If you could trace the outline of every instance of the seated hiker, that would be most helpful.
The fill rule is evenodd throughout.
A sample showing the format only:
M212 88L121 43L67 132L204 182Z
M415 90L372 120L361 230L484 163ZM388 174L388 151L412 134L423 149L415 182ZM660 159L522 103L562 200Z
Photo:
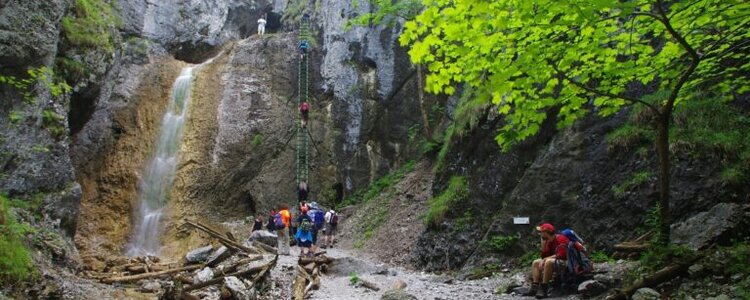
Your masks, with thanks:
M251 233L262 229L263 223L263 217L260 215L258 215L255 220L254 223Z
M528 296L536 296L537 300L548 297L548 286L553 274L555 268L555 264L565 264L567 257L566 247L569 241L568 238L561 234L555 234L555 230L553 225L548 223L544 223L536 227L541 237L541 258L536 260L532 264L532 284L530 290L523 295Z
M309 190L307 185L305 181L301 181L299 184L298 193L298 201L301 202L300 208L302 208L302 203L303 205L305 201L307 201ZM309 209L309 207L306 208Z
M312 221L308 216L304 214L300 214L300 224L295 235L295 237L297 244L300 248L300 256L311 256L314 254L310 250L313 243L312 229L313 225Z
M304 129L305 128L309 117L309 114L310 106L308 102L303 102L299 104L299 109L301 117L301 125Z
M276 211L272 209L270 212L270 213L266 227L267 230L272 232L276 230L274 219L274 218L277 213Z

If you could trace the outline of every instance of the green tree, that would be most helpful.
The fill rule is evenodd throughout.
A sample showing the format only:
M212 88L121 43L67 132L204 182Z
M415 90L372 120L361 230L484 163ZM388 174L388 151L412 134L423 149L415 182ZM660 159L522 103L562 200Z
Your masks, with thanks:
M549 114L556 114L558 128L569 126L592 110L603 116L611 115L632 104L645 105L653 114L657 135L655 146L659 158L660 242L669 243L669 176L670 172L669 127L675 105L690 100L690 91L700 89L713 91L723 100L750 91L748 77L750 66L747 54L750 49L750 2L742 0L686 0L682 1L642 0L613 1L603 0L423 0L424 10L412 21L406 23L400 42L410 47L409 54L413 63L427 66L426 90L430 92L452 94L456 83L463 83L473 89L473 101L492 103L506 119L496 139L505 151L515 143L536 134Z

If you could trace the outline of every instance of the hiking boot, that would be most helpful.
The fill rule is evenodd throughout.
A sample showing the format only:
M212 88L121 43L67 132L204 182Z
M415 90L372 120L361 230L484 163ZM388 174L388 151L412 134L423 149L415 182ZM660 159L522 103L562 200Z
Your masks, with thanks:
M535 296L538 290L539 286L539 284L537 283L532 283L531 286L527 292L522 295L525 296Z
M548 284L541 284L540 288L539 289L536 294L536 299L543 299L548 297L548 291L547 293Z

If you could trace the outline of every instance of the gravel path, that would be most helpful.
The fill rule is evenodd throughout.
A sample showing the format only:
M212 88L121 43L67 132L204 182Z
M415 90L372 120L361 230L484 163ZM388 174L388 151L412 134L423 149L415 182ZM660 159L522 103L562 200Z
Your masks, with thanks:
M336 260L332 265L328 273L321 278L321 288L313 293L309 299L318 300L330 299L355 300L379 299L399 281L406 283L406 287L404 291L415 296L419 299L431 300L466 299L476 300L491 299L534 299L515 295L498 295L492 293L496 288L506 284L511 280L510 276L499 276L480 280L466 281L460 281L448 276L412 271L399 267L386 265L378 262L374 259L361 255L355 250L333 248L325 250L329 256ZM283 289L275 289L269 299L289 299L290 288L297 260L298 248L292 247L290 256L280 256L277 266L273 273L273 279L277 286L283 286ZM353 273L362 279L373 283L379 287L380 291L375 291L362 287L355 287L349 281ZM563 298L548 298L551 299L579 299L574 296Z

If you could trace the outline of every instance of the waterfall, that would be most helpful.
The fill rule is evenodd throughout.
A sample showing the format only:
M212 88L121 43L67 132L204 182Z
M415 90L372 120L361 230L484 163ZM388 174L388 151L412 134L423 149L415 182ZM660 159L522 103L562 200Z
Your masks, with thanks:
M135 226L128 254L133 256L140 255L157 255L161 246L160 242L163 230L162 219L174 180L178 161L178 155L187 108L190 98L190 91L192 84L192 74L193 66L182 69L181 73L174 83L168 108L162 120L160 132L156 142L156 148L152 158L146 166L139 183L138 198L138 209L136 213Z

